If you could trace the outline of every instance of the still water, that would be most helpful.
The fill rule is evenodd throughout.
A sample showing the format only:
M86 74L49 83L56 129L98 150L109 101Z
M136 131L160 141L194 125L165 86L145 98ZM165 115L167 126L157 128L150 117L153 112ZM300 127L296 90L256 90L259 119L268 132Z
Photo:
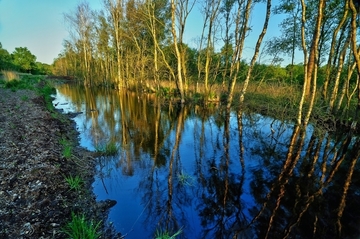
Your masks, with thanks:
M359 138L347 132L334 134L311 126L305 130L306 136L303 142L290 145L294 127L292 123L274 119L250 112L231 112L227 114L220 106L212 105L205 108L197 106L192 108L169 104L165 106L154 96L100 89L92 89L74 85L63 84L57 86L57 94L54 103L65 112L83 112L74 118L79 132L81 145L92 151L113 141L120 149L115 156L97 158L97 172L93 188L98 200L112 199L118 202L109 212L109 221L127 239L151 238L167 232L171 235L181 231L177 238L355 238L360 235L360 179L358 159L360 155Z

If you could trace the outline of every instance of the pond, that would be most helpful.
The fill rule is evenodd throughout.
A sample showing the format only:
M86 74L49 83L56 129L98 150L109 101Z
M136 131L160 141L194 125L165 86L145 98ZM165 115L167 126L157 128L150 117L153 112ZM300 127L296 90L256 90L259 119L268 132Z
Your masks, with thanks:
M304 141L290 144L294 126L292 122L288 122L249 112L227 112L219 105L198 106L188 107L170 103L165 105L153 95L144 94L140 95L125 91L121 92L96 88L85 88L77 85L59 84L56 97L53 103L65 112L83 112L74 117L80 136L80 144L90 150L96 150L113 141L119 148L116 156L101 156L97 158L97 174L92 187L98 200L112 199L118 202L109 212L109 222L127 239L150 238L165 234L172 235L179 233L178 238L354 238L360 236L360 178L358 160L360 155L359 138L347 132L332 132L310 126L305 130Z

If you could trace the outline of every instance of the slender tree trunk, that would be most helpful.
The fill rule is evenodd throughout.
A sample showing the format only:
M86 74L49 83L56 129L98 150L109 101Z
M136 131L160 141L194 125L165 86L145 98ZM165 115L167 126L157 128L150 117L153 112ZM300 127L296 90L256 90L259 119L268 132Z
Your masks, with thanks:
M267 31L269 19L270 19L271 11L271 0L267 0L266 16L261 34L260 34L256 44L255 51L250 64L247 74L242 90L240 94L240 104L243 103L246 91L251 77L252 71L256 62L258 55L259 55L260 47L262 43L262 41Z
M177 58L177 72L178 70L177 78L177 82L178 90L180 91L181 103L185 103L185 98L183 85L182 68L182 64L181 62L182 56L180 52L177 39L176 26L176 2L174 2L178 0L171 0L171 30L173 38L174 45Z
M324 84L322 90L322 97L325 101L327 99L327 95L328 87L331 76L331 74L333 66L331 63L334 54L335 48L335 46L337 41L337 37L338 33L343 26L346 20L347 19L349 6L348 1L346 1L345 6L345 10L342 18L339 24L333 33L331 45L329 54L328 61L326 68L326 72Z
M340 54L339 61L337 67L336 66L337 70L334 85L332 93L330 98L329 105L329 110L330 112L333 111L333 108L338 95L338 91L340 82L341 75L344 64L345 59L344 59L349 45L350 43L350 38L351 34L349 32L349 35L346 41ZM344 84L346 84L345 82Z
M312 80L316 80L314 77L314 70L318 63L316 59L316 55L318 50L320 36L320 32L322 23L323 15L323 11L325 8L325 0L319 0L318 11L317 17L316 24L311 45L309 57L308 62L307 74L307 78L303 78L307 83L304 82L305 91L305 95L306 97L310 96L311 86L311 84Z
M122 0L104 0L104 4L105 6L108 10L111 17L112 24L113 30L114 41L116 50L116 60L117 66L116 70L117 74L117 77L115 82L116 88L121 88L125 85L123 84L122 71L122 63L121 42L121 29L120 22L122 18L122 11L123 13L122 4Z
M349 0L350 9L352 10L351 27L352 38L351 39L352 49L353 55L355 59L357 70L358 75L360 75L360 56L357 50L357 22L356 22L358 14L357 10L354 4L353 0ZM356 111L356 120L358 119L358 115L360 110L360 84L358 84L358 96L357 94L358 101Z
M228 93L227 104L227 109L230 109L233 99L234 91L239 71L240 67L240 60L241 58L247 31L248 31L248 27L251 10L252 4L252 0L246 0L245 11L242 11L243 4L245 4L245 1L241 1L238 6L238 12L236 17L235 36L235 50L233 54L232 61L232 65L230 71L230 76L231 80L230 80Z

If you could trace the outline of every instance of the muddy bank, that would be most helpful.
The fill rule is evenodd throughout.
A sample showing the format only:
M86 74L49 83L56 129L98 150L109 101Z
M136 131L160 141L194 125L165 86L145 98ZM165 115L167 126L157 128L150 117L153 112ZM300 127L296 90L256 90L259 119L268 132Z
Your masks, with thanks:
M93 154L79 147L77 141L78 135L74 128L74 124L67 116L48 112L44 99L33 91L27 90L18 90L14 92L8 89L3 89L0 84L0 226L0 238L67 238L62 229L66 223L70 221L72 212L80 215L84 215L90 220L105 222L109 203L97 203L91 189L91 185L95 171L94 166L95 159ZM71 189L64 177L74 176L78 175L83 179L84 183L80 190ZM71 143L71 157L65 157L63 152L64 146L60 143L62 139ZM115 236L111 229L105 230L103 226L103 238L119 238L120 234Z

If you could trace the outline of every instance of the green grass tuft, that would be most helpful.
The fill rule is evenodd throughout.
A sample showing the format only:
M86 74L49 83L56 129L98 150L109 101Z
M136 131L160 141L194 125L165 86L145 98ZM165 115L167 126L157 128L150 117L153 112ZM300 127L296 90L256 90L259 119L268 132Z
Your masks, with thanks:
M67 159L71 158L72 154L72 148L71 143L64 138L62 138L59 142L63 147L62 153L63 157L65 157Z
M64 227L62 231L67 235L69 239L96 239L100 237L100 233L97 232L100 226L101 221L95 224L94 225L93 221L88 222L85 218L85 216L83 215L79 216L72 212L72 220Z
M157 230L156 229L155 239L175 239L176 237L177 236L181 234L182 233L182 229L179 229L177 232L172 235L169 234L171 233L167 231Z
M193 181L194 181L193 177L182 171L180 171L182 172L178 174L177 177L181 185L193 186Z
M114 141L110 141L104 145L96 146L95 148L96 152L100 153L101 155L108 156L113 156L117 154L119 150L119 148Z
M76 191L80 191L81 187L84 183L84 182L81 178L81 177L77 175L77 176L74 177L70 175L71 176L64 176L65 179L68 184L69 184L70 188L71 189Z

